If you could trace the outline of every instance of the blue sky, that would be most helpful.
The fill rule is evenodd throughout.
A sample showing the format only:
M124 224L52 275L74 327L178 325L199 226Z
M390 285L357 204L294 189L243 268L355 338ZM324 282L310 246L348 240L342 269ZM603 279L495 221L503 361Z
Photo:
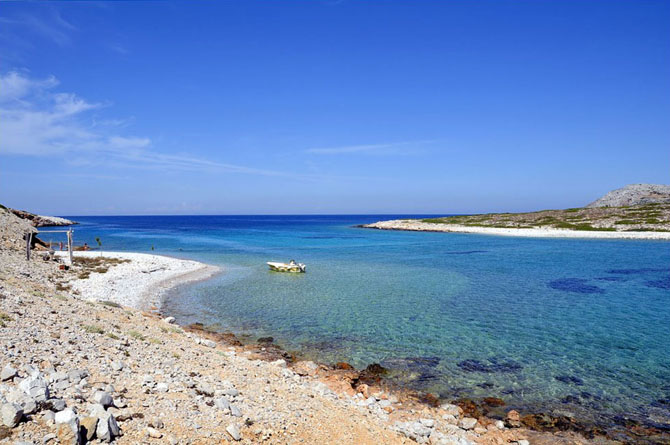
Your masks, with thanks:
M670 183L670 1L657 0L356 2L352 1L192 1L174 2L0 2L0 203L51 214L461 213L573 207L586 204L607 191L633 182Z

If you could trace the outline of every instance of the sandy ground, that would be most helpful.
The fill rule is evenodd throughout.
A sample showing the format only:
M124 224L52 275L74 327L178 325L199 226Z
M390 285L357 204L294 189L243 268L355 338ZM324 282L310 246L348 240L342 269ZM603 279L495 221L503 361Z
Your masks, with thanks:
M670 240L670 232L620 232L598 231L583 231L562 229L538 228L499 228L464 226L445 224L426 223L416 220L387 220L364 225L361 227L385 230L423 231L438 232L466 233L503 236L528 237L563 238L588 238L609 239Z
M159 306L163 293L173 285L205 279L221 271L218 267L204 264L196 261L186 260L157 255L122 252L74 252L75 257L103 257L130 260L129 262L116 265L104 273L91 273L87 279L73 279L68 284L76 291L90 300L107 301L112 301L119 304L139 309L146 309L152 306ZM67 258L67 252L56 252L59 257Z

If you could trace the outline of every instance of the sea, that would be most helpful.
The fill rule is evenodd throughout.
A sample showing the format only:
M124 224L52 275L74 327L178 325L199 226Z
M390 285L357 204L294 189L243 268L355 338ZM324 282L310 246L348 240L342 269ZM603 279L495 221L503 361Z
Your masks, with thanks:
M81 224L74 227L75 243L96 246L99 237L103 250L145 252L197 260L223 267L223 273L210 279L174 288L166 297L161 312L174 316L181 325L198 322L222 331L229 331L249 341L270 335L282 348L324 363L347 362L361 369L374 362L388 368L391 382L448 399L499 397L511 408L568 416L606 426L633 421L665 430L670 429L670 241L532 238L469 234L385 231L356 227L361 224L388 219L430 217L426 215L305 215L295 216L71 216ZM271 273L265 262L293 260L307 264L306 274Z

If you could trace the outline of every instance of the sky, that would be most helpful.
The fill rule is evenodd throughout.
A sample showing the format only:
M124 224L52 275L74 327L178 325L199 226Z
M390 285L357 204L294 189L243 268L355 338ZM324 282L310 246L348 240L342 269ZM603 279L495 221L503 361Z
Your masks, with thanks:
M0 204L46 214L64 215L199 214L462 213L534 210L582 206L610 190L632 183L670 183L670 2L663 0L334 1L224 1L192 0L188 1L18 2L0 1Z

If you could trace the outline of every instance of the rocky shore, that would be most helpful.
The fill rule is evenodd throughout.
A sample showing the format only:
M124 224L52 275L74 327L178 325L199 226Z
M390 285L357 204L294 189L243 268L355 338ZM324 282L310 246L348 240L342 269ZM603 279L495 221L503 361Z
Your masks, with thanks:
M61 217L47 216L34 214L23 210L11 209L7 209L20 218L30 221L34 227L62 226L74 225L79 223Z
M429 403L385 390L377 375L383 371L373 365L361 373L342 363L331 367L297 359L273 346L270 339L244 347L232 335L206 331L202 326L181 327L174 324L174 319L139 309L151 305L145 301L149 287L179 280L178 274L185 272L176 267L147 280L139 277L160 273L147 265L186 265L189 273L208 269L169 259L114 255L100 260L99 253L84 255L70 267L60 260L46 261L36 255L29 261L14 246L20 233L12 232L10 223L0 228L0 443L77 444L89 442L198 444L229 443L329 443L384 444L405 443L458 444L490 444L609 443L604 437L591 440L569 431L542 433L522 428L522 416L512 411L499 420L475 416L466 408L432 399ZM94 292L105 288L106 278L108 289L100 295Z

